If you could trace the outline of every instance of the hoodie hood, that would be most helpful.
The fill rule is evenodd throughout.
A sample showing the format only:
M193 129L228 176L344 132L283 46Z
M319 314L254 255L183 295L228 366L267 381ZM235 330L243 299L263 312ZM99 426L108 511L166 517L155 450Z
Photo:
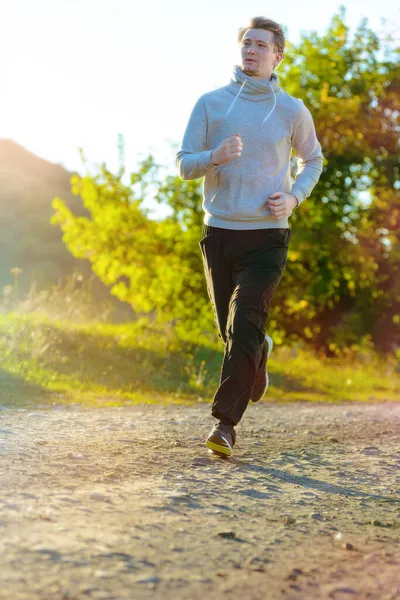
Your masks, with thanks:
M264 101L274 97L274 93L278 95L283 92L279 85L279 79L277 73L272 73L272 79L268 82L263 81L245 74L239 66L235 64L232 74L230 82L227 87L228 91L236 97L241 87L240 97L246 100L253 101Z

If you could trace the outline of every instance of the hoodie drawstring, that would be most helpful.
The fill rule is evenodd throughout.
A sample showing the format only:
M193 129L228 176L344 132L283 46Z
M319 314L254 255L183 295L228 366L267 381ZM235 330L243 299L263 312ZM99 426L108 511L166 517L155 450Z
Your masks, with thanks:
M271 110L261 123L263 124L268 119L274 110L276 105L276 95L274 91L273 87L268 84L264 84L263 82L259 82L262 83L271 89L273 93L274 97L274 104ZM226 116L228 115L237 99L239 96L245 84L246 84L247 79L246 77L238 92L230 106L226 114Z
M240 94L247 80L247 78L246 78L243 83L238 93L235 97L229 109L226 114L226 116L228 115L233 106L236 101L236 100Z
M269 86L272 91L274 95L274 104L270 112L264 119L262 122L263 125L266 120L267 120L274 110L276 105L276 95L274 91L272 86Z

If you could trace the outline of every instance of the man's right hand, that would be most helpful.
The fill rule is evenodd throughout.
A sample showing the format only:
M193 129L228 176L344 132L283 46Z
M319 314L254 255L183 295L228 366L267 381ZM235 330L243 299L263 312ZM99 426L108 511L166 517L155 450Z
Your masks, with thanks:
M237 135L224 139L221 143L212 153L211 157L212 161L215 165L224 164L228 163L234 159L240 156L243 148L242 140L240 134L235 134Z

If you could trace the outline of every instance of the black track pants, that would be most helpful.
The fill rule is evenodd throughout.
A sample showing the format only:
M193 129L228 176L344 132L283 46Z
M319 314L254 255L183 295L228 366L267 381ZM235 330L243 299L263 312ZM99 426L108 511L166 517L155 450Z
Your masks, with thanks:
M225 229L204 225L202 238L199 243L202 255L207 288L213 309L219 336L225 346L219 386L214 397L211 414L218 419L236 425L241 419L248 405L259 367L264 368L262 353L265 336L265 329L272 297L284 272L287 260L287 252L291 236L290 228L284 228L249 230L237 230Z

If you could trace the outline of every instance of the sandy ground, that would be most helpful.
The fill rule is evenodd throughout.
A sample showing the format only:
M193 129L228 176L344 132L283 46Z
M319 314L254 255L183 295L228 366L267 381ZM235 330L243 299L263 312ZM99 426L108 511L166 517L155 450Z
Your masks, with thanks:
M250 405L237 429L237 441L232 458L226 459L211 455L203 443L214 422L207 403L190 406L144 406L96 409L58 406L47 408L0 410L0 600L73 599L238 599L361 599L400 600L400 403L327 405L321 404L276 404L265 401Z

